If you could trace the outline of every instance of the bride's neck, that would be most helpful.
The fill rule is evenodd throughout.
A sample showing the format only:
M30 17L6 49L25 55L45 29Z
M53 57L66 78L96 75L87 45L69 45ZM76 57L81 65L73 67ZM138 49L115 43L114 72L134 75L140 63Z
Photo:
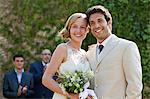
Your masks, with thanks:
M82 43L70 41L71 42L69 42L71 47L75 49L80 50L81 46Z

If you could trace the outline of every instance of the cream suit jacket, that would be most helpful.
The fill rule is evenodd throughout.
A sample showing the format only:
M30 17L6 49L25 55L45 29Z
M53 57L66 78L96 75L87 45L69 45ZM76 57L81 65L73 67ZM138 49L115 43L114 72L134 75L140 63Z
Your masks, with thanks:
M99 55L100 55L99 58L97 58L96 53L96 48L97 44L96 44L91 48L87 51L87 57L91 65L92 70L95 72L94 81L94 90L98 98L99 99L141 99L142 83L142 73L140 56L139 51L136 44L133 42L119 38L116 36L112 34L111 36L112 36L110 40L107 42L102 51Z

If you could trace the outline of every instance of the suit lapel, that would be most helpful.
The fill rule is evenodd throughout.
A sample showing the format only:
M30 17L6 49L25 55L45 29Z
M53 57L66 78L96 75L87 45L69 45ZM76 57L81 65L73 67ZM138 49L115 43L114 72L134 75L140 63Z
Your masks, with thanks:
M14 83L15 81L18 85L19 82L18 81L17 75L15 71L13 71L13 73L12 78L14 79Z
M14 70L11 77L12 79L11 80L13 81L11 81L14 86L14 89L18 89L19 84L16 72Z
M98 60L96 67L97 65L97 69L99 66L101 65L99 65L104 58L108 55L109 55L109 54L113 48L117 45L119 40L118 39L115 35L112 34L112 37L104 47L104 48L101 53L98 57L97 61Z
M43 67L42 61L41 61L38 68L40 69L39 73L40 72L43 71L44 65ZM41 68L39 68L39 67L40 67Z
M25 77L27 77L25 72L22 73L21 84L22 86L26 86L27 85L26 81L27 83L27 78Z

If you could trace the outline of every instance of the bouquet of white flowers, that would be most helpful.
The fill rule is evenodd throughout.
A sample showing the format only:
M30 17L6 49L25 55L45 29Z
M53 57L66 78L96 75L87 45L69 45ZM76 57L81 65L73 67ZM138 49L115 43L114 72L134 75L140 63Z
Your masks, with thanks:
M83 92L84 88L84 86L94 75L93 71L89 71L85 72L80 71L70 72L69 71L64 74L60 74L59 76L60 82L60 87L61 87L63 91L65 91L69 93L78 93Z

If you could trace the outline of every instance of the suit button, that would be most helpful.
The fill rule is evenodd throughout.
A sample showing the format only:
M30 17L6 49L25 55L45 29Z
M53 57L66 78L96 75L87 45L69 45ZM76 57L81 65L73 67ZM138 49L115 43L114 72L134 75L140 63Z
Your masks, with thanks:
M98 87L97 83L96 85L95 83L95 87Z

